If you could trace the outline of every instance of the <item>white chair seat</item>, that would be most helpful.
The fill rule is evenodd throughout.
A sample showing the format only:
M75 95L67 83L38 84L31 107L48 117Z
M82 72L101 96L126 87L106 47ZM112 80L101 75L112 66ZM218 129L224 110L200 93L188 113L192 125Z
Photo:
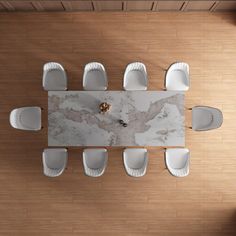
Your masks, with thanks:
M133 177L140 177L145 175L146 173L147 166L148 162L148 157L147 150L142 148L128 148L124 150L123 155L124 164L127 174Z
M221 111L219 109L211 107L203 106L197 106L192 108L192 129L196 131L204 131L218 128L222 125L223 121L223 115Z
M13 110L10 114L10 122L11 126L17 129L28 130L37 131L41 129L41 108L39 107L21 107L23 108L18 108Z
M44 90L50 91L60 91L67 90L67 78L66 73L63 67L58 63L53 62L49 62L44 65L43 80L43 86Z
M83 78L83 86L84 90L89 90L94 91L92 90L98 91L102 91L107 89L107 77L105 69L103 65L99 63L95 62L91 62L85 66Z
M165 152L165 157L166 165L170 173L174 176L179 177L183 177L188 175L189 173L189 164L190 154L188 149L184 148L167 148Z
M107 88L107 86L105 82L104 81L104 73L98 70L91 70L93 71L88 71L86 75L86 80L84 84L84 89L87 90L106 90Z
M165 86L167 90L183 91L187 91L189 88L189 68L188 64L184 63L175 63L171 65L167 71L165 81Z
M87 175L93 177L97 177L101 176L104 172L106 168L108 157L107 150L103 148L99 148L95 149L85 149L83 152L83 163L86 176Z
M67 149L63 148L51 148L49 149L44 149L42 158L43 160L43 166L44 174L49 177L55 177L61 175L65 169L67 164L67 157L68 159Z
M139 62L136 62L132 63L127 66L125 71L123 84L124 90L147 90L147 84L148 82L146 68L144 64Z

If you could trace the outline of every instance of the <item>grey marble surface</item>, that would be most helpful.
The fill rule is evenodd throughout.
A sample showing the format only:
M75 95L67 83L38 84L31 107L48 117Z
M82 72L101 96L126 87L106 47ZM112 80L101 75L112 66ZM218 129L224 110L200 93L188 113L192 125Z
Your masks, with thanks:
M167 91L50 91L48 94L48 145L51 146L142 146L185 146L184 107L184 94L181 92ZM101 102L106 102L112 105L109 112L104 114L99 114L99 106ZM120 119L124 120L128 125L126 128L119 124Z

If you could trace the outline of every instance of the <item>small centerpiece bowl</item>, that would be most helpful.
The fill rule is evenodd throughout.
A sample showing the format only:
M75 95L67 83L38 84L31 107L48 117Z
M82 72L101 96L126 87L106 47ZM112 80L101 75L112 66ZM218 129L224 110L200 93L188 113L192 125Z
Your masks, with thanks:
M105 113L109 111L111 107L111 105L105 102L104 102L99 105L100 113L104 114Z

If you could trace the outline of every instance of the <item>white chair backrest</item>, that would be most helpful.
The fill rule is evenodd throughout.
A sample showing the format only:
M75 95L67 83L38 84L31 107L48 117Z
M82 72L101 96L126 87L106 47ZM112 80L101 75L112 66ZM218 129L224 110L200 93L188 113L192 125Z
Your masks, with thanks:
M39 107L20 107L22 108L17 108L11 111L10 116L10 123L12 127L17 129L26 130L37 131L41 129L41 108Z
M190 153L188 149L186 148L167 148L165 151L165 160L167 168L172 175L176 177L184 177L188 175L189 173L189 167Z
M106 168L108 159L108 154L106 149L102 148L90 148L88 149L84 149L83 154L83 162L85 173L87 176L96 177L102 176Z
M96 62L92 62L85 65L83 77L83 86L84 90L92 90L101 91L106 90L108 85L107 76L105 68L101 63Z
M45 175L49 177L56 177L62 174L66 168L68 156L67 149L63 148L47 148L49 149L44 149L42 156L43 166L43 170Z
M67 90L67 77L66 72L62 65L58 63L54 62L49 62L45 64L43 68L43 86L44 90L49 91L60 91Z
M123 153L123 156L124 164L127 174L133 177L140 177L145 175L148 163L148 156L147 149L141 148L126 148Z
M186 91L189 89L190 83L189 65L187 63L183 62L175 62L177 63L173 63L168 69L165 76L165 86L167 90L182 91Z
M132 91L139 90L147 90L148 81L146 67L143 63L139 62L134 62L127 65L124 75L123 84L123 88L126 90L134 90Z
M223 121L223 115L221 111L219 109L211 107L205 106L196 106L192 108L192 129L196 131L205 131L219 128L222 125Z
M50 71L53 70L58 70L65 71L62 65L56 62L47 62L49 63L45 63L43 68L44 72Z

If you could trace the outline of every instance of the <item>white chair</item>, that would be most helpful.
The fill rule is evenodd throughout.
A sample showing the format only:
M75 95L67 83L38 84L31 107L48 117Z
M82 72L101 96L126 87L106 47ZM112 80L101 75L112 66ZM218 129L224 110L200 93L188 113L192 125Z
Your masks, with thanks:
M169 171L173 176L178 177L184 177L188 175L189 173L190 155L190 153L188 149L184 148L169 148L165 150L165 158L166 166Z
M102 176L106 168L108 159L108 154L106 149L102 148L98 148L94 149L85 149L83 152L83 160L84 170L86 175L92 177L97 177Z
M83 80L83 86L84 90L102 91L107 89L108 84L106 72L104 67L101 63L95 62L91 62L86 65L84 69Z
M192 129L196 131L204 131L218 128L222 125L223 121L223 115L221 111L219 109L211 107L205 106L196 106L192 108Z
M189 88L190 84L189 65L186 63L182 62L179 62L172 64L169 68L166 73L165 80L165 84L166 90L183 91L187 91Z
M17 108L11 111L10 116L10 123L13 128L24 130L37 131L41 129L41 108L39 107L20 107L22 108Z
M54 62L49 62L45 64L43 68L43 86L44 90L49 91L60 91L67 90L67 76L63 66L58 63Z
M144 64L139 62L133 62L135 63L131 63L127 66L124 74L123 85L124 90L128 90L132 91L139 90L147 90L148 82L148 80L146 68Z
M67 163L68 156L67 149L63 148L47 148L49 149L44 149L42 156L43 165L43 169L44 175L48 176L49 177L56 177L62 174L66 167Z
M141 177L145 175L146 173L148 162L148 156L147 149L141 148L128 148L124 150L123 154L123 158L125 169L128 175L129 175L133 177Z

